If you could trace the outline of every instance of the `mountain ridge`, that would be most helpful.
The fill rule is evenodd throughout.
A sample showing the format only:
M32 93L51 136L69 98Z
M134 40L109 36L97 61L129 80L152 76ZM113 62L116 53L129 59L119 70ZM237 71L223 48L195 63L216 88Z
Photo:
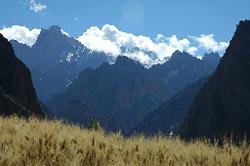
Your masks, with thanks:
M55 94L63 92L66 88L79 74L83 70L87 68L95 68L99 66L104 62L113 63L116 58L102 52L96 52L89 49L82 44L77 40L64 34L59 26L54 25L47 29L42 29L40 33L37 38L36 42L30 47L23 44L19 44L17 41L10 41L14 48L18 57L29 67L31 71L34 84L39 98L44 102L48 101ZM128 53L132 54L137 52L139 48L130 49L124 48L120 48L124 52L119 56L125 55ZM185 87L185 82L180 84L173 92L173 93L177 90L179 90ZM150 54L150 56L156 56L151 52L149 52L142 50L145 54ZM150 68L158 68L154 65Z
M50 100L46 104L51 111L56 114L67 119L67 116L63 116L63 112L70 111L65 109L68 102L72 100L77 101L88 107L89 114L91 114L103 121L104 127L109 130L116 130L120 129L126 133L140 121L148 113L155 110L157 107L173 95L179 91L182 87L199 79L199 76L205 76L212 73L214 68L208 65L186 53L176 52L178 64L171 60L166 66L162 65L157 67L167 67L162 73L165 75L154 75L155 71L147 68L138 62L125 56L118 56L115 63L113 64L104 63L95 69L86 69L81 72L75 81L72 82L64 92L55 96ZM173 92L172 87L176 85L175 75L169 78L168 77L172 72L172 70L177 71L182 69L182 64L184 64L186 60L183 56L187 56L187 58L194 67L197 65L199 69L204 67L204 68L209 70L196 75L195 71L196 67L191 70L187 70L184 68L182 71L186 71L179 74L177 78L183 79L183 83L182 86L178 86L178 89ZM187 81L185 75L186 73L190 74ZM165 82L168 78L170 82ZM167 68L169 63L171 67ZM73 113L74 113L74 110L69 110ZM183 65L187 67L191 65ZM65 103L66 105L62 105L61 103Z

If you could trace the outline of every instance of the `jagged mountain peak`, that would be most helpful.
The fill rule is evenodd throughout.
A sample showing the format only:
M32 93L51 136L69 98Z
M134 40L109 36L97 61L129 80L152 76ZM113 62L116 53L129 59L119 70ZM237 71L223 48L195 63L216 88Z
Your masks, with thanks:
M245 21L240 21L235 32L234 36L230 42L230 45L226 51L226 54L231 54L229 55L228 56L232 55L235 56L247 56L247 57L249 60L250 58L250 57L249 55L248 57L246 53L245 55L244 53L250 52L250 45L249 47L250 39L250 21L248 20L243 20Z
M51 26L47 29L41 29L40 35L41 34L43 34L41 33L48 35L65 35L62 33L62 29L57 25L53 25Z
M52 26L47 29L42 29L40 33L37 38L37 40L33 46L31 47L36 47L47 42L52 42L60 44L60 43L65 42L75 42L77 41L70 37L69 37L63 33L60 27L56 25L54 25Z
M60 27L56 26L51 26L50 28L41 30L36 42L32 47L23 47L20 43L12 42L18 57L31 69L34 85L37 89L37 93L41 100L46 100L54 94L61 92L65 89L65 87L75 79L81 71L88 67L95 68L104 62L110 61L111 57L101 52L95 52L88 49L78 41L72 37L67 36Z
M182 54L182 52L178 50L177 50L171 55L173 56L177 56L181 54Z
M216 65L217 66L219 62L221 57L220 57L219 53L215 52L210 52L212 53L205 53L202 59L202 61L203 61L211 65Z
M143 66L142 65L142 64L126 56L119 56L116 58L115 65L119 66L117 65L122 66L137 65Z
M192 56L190 54L184 51L182 52L178 50L176 50L172 55L172 57L179 56Z
M213 56L218 57L219 55L219 53L217 52L213 52L209 53L206 53L205 52L204 57L215 57Z
M170 59L168 60L171 61L177 61L182 60L186 61L190 59L197 60L199 60L197 58L184 51L182 52L178 50L176 50L172 55Z
M49 27L48 30L48 31L53 32L61 32L61 27L60 27L57 25L53 25Z

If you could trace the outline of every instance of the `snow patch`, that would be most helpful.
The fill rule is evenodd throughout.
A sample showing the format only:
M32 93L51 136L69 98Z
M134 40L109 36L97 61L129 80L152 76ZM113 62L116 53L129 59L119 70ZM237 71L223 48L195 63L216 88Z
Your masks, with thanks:
M70 52L69 52L66 58L67 63L68 62L71 62L71 60L74 54Z

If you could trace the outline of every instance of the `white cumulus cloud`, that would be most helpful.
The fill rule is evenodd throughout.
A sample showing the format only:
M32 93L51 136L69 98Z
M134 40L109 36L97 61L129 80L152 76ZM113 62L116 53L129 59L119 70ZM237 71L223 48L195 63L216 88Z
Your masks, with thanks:
M30 10L34 11L35 13L39 13L44 11L47 7L46 5L38 3L36 0L30 0L29 3Z
M191 36L191 38L199 44L199 47L205 49L207 51L220 52L218 53L224 52L227 47L228 47L229 43L227 42L218 42L214 39L214 35L212 34L208 34L210 35L201 35L197 37L195 36Z
M4 27L4 28L0 30L0 33L4 35L3 36L9 40L15 40L19 42L20 43L25 44L29 46L31 46L36 42L37 38L37 37L40 33L41 29L35 29L37 28L31 29L26 28L28 27L18 25L14 25L10 27Z
M198 48L196 47L189 47L187 50L188 53L192 55L196 55L196 53L198 50Z
M103 52L110 56L116 57L122 55L129 57L142 63L147 67L149 67L155 64L163 63L171 57L171 56L176 50L188 52L190 54L199 58L201 58L204 53L217 52L222 56L228 46L229 42L222 42L215 40L214 36L213 34L205 35L193 36L189 36L181 39L174 35L167 37L162 34L158 34L154 40L149 37L141 35L134 35L134 34L121 31L113 25L106 24L100 28L96 26L91 27L88 29L80 36L76 39L88 48L92 50L92 51ZM37 38L40 33L41 29L33 28L35 29L30 29L24 26L14 25L10 27L3 27L0 31L8 40L16 40L20 43L25 44L31 46L36 42ZM69 37L71 35L61 29L61 32Z
M139 51L130 53L126 53L125 56L135 59L146 65L151 65L154 63L159 63L163 62L171 56L173 52L177 50L190 52L191 53L195 53L196 49L194 47L190 47L191 43L187 38L181 39L180 40L174 35L171 37L167 38L163 35L157 35L155 42L148 37L141 35L137 36L131 33L123 32L119 30L113 25L106 24L101 29L95 26L91 27L78 38L81 43L90 49L96 51L104 52L113 56L119 56L121 53L121 47L126 47L124 48L131 49L137 48L142 51ZM145 52L153 52L158 56L150 56L150 54L145 54Z

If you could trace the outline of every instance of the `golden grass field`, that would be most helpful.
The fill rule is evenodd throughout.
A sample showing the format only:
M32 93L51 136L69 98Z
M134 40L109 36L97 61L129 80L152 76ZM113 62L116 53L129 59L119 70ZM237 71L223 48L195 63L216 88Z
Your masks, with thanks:
M15 116L10 118L0 118L0 165L16 165L20 166L25 165L44 166L48 165L59 166L70 166L85 165L89 166L96 165L116 165L121 166L125 165L132 166L141 165L150 166L173 165L226 165L250 165L250 147L243 143L239 146L235 146L227 142L223 148L210 144L205 141L198 141L190 143L183 142L177 138L172 139L163 137L145 138L142 136L137 136L129 138L125 138L118 133L114 134L105 134L102 130L98 131L82 129L78 126L66 125L58 121L38 120L33 118L28 120L20 119Z

